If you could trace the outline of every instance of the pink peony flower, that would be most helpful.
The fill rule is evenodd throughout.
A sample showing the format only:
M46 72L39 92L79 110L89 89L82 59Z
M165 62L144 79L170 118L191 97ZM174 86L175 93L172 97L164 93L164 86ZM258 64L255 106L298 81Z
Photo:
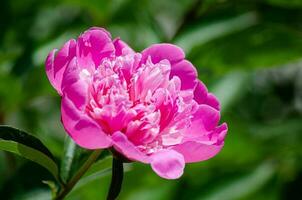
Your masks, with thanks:
M171 44L154 44L140 53L136 53L128 45L118 38L112 41L110 34L102 28L91 28L80 36L77 40L71 39L59 50L55 49L48 56L46 62L46 69L47 75L52 85L62 97L61 110L62 123L70 136L81 147L89 149L99 149L112 147L122 155L130 160L151 164L152 169L161 177L174 180L182 175L185 163L197 162L209 159L217 154L223 146L227 128L226 124L218 125L220 118L219 103L215 96L208 92L204 84L197 79L197 72L193 65L185 59L185 55L181 48Z

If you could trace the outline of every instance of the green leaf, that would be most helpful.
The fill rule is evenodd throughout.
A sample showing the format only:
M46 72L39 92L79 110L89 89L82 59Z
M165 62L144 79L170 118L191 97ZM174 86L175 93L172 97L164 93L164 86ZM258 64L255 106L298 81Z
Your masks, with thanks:
M285 0L266 0L266 2L272 5L274 5L286 8L300 8L302 7L302 3L301 0L293 0L289 1Z
M47 180L45 181L41 181L45 184L48 185L51 191L52 200L53 199L54 199L58 191L58 188L55 182Z
M234 71L227 74L219 81L214 84L210 89L210 91L214 93L221 103L221 108L222 112L223 112L233 105L236 100L239 99L242 94L244 94L244 91L246 91L247 87L245 87L247 81L249 77L248 74L242 71Z
M276 167L270 162L265 162L259 166L251 173L243 177L236 179L228 184L224 184L210 193L206 196L204 196L199 199L206 200L222 200L220 199L229 200L244 199L246 196L255 192L261 188L272 178L276 171Z
M204 44L210 41L232 33L240 31L250 27L258 23L257 13L253 12L248 12L236 17L212 23L207 25L203 24L185 33L176 39L175 43L184 49L188 55L195 46Z
M199 67L199 70L209 71L209 74L221 75L232 70L237 69L249 71L261 68L272 68L276 66L281 66L289 63L293 63L301 60L302 42L302 38L298 31L296 31L283 25L277 25L272 23L262 22L259 24L241 31L221 37L215 39L197 47L193 50L189 57L194 61L194 65Z
M89 183L102 178L110 174L111 172L112 155L98 161L92 165L90 169L86 172L83 178L79 181L74 190L76 190L84 186ZM125 173L131 170L132 166L131 162L126 164L124 164L124 171Z
M104 158L95 162L91 167L85 174L84 177L86 177L99 172L102 171L109 169L111 169L112 160L112 156L108 156Z
M91 182L102 178L110 174L111 172L111 168L106 168L108 169L104 169L100 171L94 173L88 176L86 176L79 180L79 181L75 187L74 190L76 190L82 187Z
M66 137L64 147L64 151L61 165L60 170L60 175L63 181L66 182L67 182L70 177L71 173L72 165L75 159L75 157L77 150L76 151L77 147L75 143L74 143L70 137Z
M60 176L63 181L63 182L67 183L88 158L91 154L92 151L85 149L82 148L75 143L74 142L68 135L65 140L64 151L61 161L60 172ZM109 161L108 160L108 152L104 150L98 158L98 160L92 166L85 175L87 175L111 166L111 162Z
M30 200L42 200L40 199L47 200L51 200L53 199L51 195L51 192L49 190L45 189L38 188L30 191L26 191L26 193L17 194L16 198L13 199Z
M0 126L0 150L7 151L18 155L37 163L45 168L58 180L58 167L55 161L53 156L46 146L37 138L23 131L7 126Z

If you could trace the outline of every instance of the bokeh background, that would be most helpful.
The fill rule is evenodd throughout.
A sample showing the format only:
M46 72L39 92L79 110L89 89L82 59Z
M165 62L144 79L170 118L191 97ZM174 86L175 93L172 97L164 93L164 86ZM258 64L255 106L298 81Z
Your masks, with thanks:
M187 57L198 69L199 77L220 100L222 105L222 121L228 122L229 131L224 148L220 154L211 160L186 166L185 172L181 179L172 181L161 179L147 165L136 163L128 166L122 190L119 199L124 200L189 200L258 200L301 199L302 179L302 0L173 0L110 0L3 0L0 7L0 124L8 124L28 131L40 138L59 161L63 152L65 134L60 121L60 99L47 80L44 69L44 61L48 52L55 47L59 47L67 40L78 35L90 26L102 26L109 30L115 38L119 36L136 50L139 51L154 43L169 42L179 45L185 50ZM37 199L41 200L50 198L49 188L40 181L52 178L48 172L36 164L7 153L0 152L0 199L28 200ZM105 199L110 180L110 172L93 178L80 185L66 198L71 200L92 199Z

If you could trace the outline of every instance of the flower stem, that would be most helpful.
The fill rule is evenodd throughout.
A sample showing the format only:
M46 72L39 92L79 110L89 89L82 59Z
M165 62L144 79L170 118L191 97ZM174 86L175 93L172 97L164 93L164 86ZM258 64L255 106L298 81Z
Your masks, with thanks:
M112 166L112 175L110 187L107 197L107 200L115 200L119 194L120 193L123 179L123 172L124 174L123 165L123 161L120 160L120 159L113 157Z
M65 197L73 188L80 179L87 171L90 167L96 160L99 156L101 154L102 150L96 150L91 154L87 160L81 167L77 172L70 180L62 189L60 193L56 196L55 200L61 200L65 198Z

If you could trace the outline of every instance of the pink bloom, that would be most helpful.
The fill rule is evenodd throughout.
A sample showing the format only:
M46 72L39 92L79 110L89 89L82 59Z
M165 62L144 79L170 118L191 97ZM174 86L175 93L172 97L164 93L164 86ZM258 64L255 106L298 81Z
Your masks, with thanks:
M61 110L62 122L67 132L77 144L84 148L91 149L99 149L112 147L121 154L131 160L151 164L152 169L161 177L174 180L182 175L185 163L196 162L206 160L216 155L222 149L227 131L227 124L218 125L220 118L219 103L215 96L208 92L204 84L197 79L197 72L193 65L185 59L184 52L177 46L170 44L154 44L140 53L136 53L125 43L118 38L112 41L110 34L106 30L99 28L91 28L80 36L77 40L71 39L59 50L55 49L48 56L46 62L46 69L47 75L52 85L62 97Z

